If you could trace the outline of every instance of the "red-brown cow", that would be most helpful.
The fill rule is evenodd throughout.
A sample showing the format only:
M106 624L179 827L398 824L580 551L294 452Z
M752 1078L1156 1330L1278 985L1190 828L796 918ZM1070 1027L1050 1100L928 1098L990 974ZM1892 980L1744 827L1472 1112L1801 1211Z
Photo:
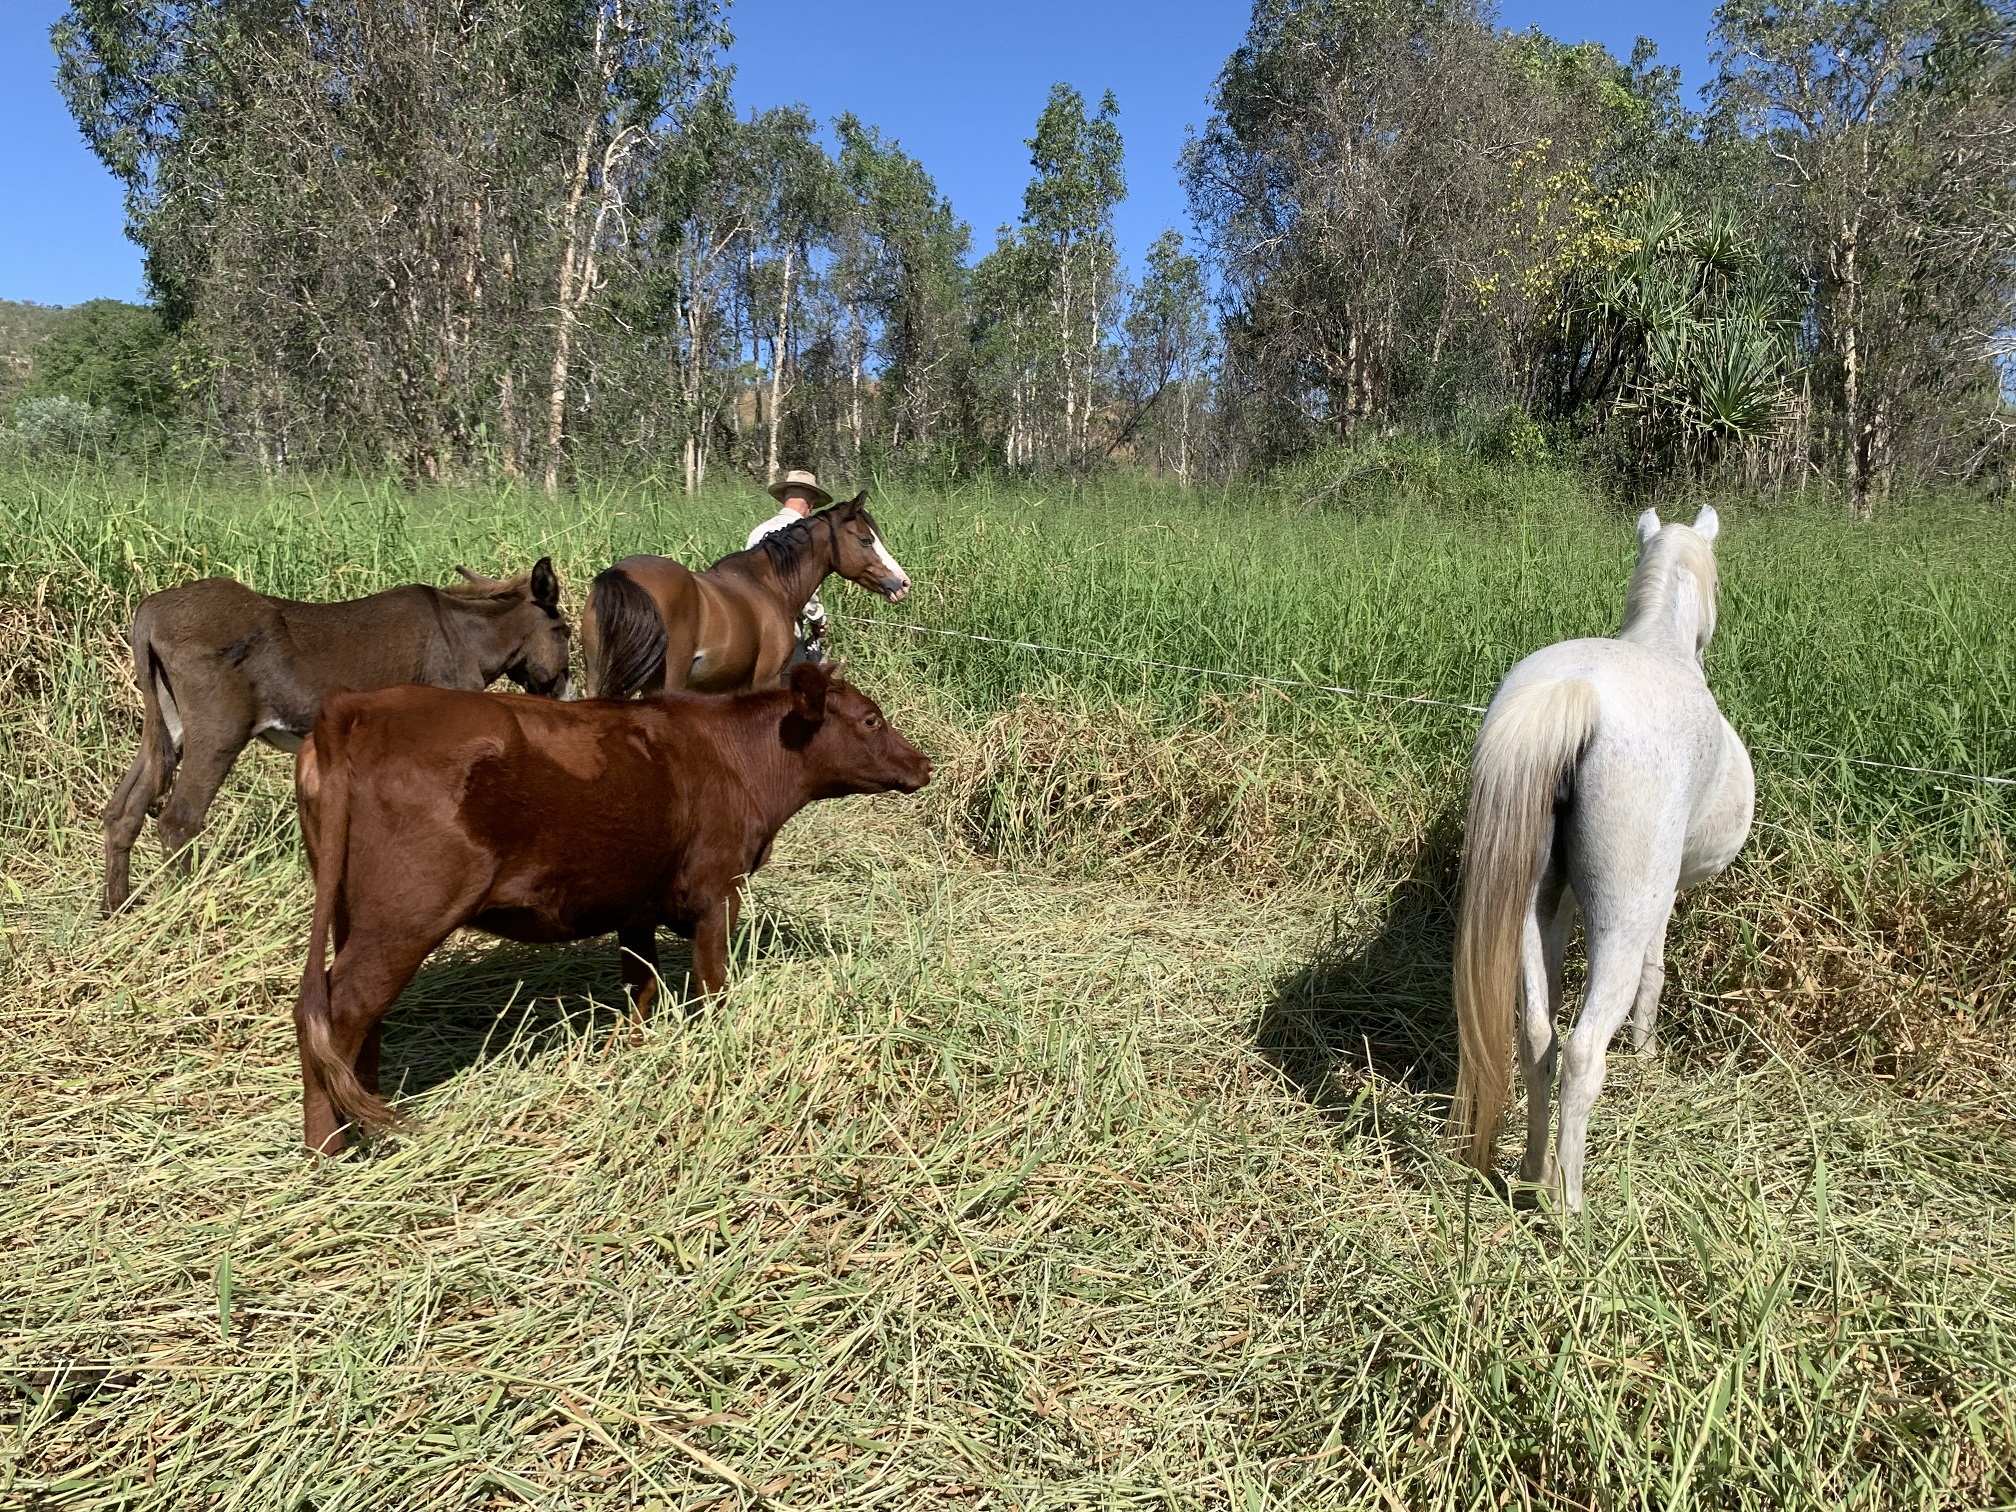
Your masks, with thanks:
M378 1090L379 1021L427 956L454 930L467 925L512 940L550 944L616 932L636 1010L643 1013L655 991L655 927L665 923L693 941L693 973L704 995L721 991L743 880L763 864L782 825L809 802L851 794L917 790L930 779L930 762L884 720L875 703L823 666L799 665L783 687L728 696L671 694L638 702L564 702L407 686L327 698L297 761L297 801L317 887L309 950L295 1015L304 1086L304 1137L310 1148L332 1154L345 1148L344 1118L368 1128L397 1122ZM324 970L325 947L333 930L335 957Z

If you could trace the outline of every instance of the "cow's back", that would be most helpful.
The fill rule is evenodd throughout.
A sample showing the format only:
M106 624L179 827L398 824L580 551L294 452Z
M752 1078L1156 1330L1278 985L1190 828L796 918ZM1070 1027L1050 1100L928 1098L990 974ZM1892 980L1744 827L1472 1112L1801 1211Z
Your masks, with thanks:
M507 937L535 941L571 939L616 929L640 903L679 892L681 870L698 851L733 850L751 826L743 790L707 729L709 710L678 707L706 701L678 694L667 700L554 702L513 695L398 687L331 697L316 731L328 729L340 747L350 787L352 888L400 889L416 867L433 871L440 886L473 893L466 922ZM378 875L367 882L353 875L360 864Z

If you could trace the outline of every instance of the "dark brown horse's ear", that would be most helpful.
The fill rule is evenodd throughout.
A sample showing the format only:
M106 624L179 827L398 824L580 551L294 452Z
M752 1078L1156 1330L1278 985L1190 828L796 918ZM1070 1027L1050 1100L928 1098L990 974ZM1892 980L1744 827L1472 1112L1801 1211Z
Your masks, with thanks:
M801 663L790 670L789 679L794 715L809 724L818 725L825 717L827 696L831 679L825 668L814 663Z
M550 557L541 557L534 566L530 575L530 587L531 599L535 604L549 608L557 608L560 597L560 583Z

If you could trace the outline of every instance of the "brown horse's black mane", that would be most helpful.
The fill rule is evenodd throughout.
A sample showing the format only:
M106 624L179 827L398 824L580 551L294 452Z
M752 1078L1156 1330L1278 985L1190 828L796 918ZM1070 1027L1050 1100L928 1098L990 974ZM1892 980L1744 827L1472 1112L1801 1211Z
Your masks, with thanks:
M817 539L816 528L821 522L829 522L836 511L846 509L851 501L834 504L807 516L760 539L752 549L765 552L780 577L788 577L815 548ZM874 531L874 523L865 506L857 506L855 513Z

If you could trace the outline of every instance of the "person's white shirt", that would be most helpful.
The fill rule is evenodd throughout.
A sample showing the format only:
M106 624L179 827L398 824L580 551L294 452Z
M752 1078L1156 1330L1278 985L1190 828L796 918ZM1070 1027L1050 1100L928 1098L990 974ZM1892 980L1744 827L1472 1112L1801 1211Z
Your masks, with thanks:
M818 642L823 636L826 626L826 613L816 590L802 611L798 634L801 646ZM749 534L746 546L751 549L764 538L809 517L787 507L757 525Z
M749 534L745 545L751 549L763 538L798 522L807 517L789 508L785 508L761 522Z

